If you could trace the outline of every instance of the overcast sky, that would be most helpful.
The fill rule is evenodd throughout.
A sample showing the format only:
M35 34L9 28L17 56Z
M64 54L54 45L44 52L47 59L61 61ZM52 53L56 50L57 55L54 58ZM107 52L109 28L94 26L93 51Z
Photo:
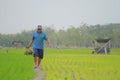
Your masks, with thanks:
M86 23L90 25L98 24L115 23L120 23L120 0L0 0L0 33L15 33L20 32L24 30L30 30L35 29L38 24L47 25L54 25L55 29L56 28L68 27L70 25L79 26L82 22Z

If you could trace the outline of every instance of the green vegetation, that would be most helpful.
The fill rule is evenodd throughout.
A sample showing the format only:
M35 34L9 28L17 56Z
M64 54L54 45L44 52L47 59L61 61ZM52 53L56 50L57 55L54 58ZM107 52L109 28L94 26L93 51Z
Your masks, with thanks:
M28 57L28 56L23 55L24 49L11 49L13 48L9 49L11 48L8 49L8 53L6 53L7 48L5 49L0 50L0 79L3 80L33 80L33 78L35 74L33 70L33 60L31 56Z
M86 53L90 53L90 50L85 49L77 50L79 49L75 50L70 49L68 50L62 50L58 52L53 51L52 50L53 54L46 54L45 58L44 59L42 64L42 68L46 75L46 80L119 80L120 78L120 72L119 68L120 66L119 62L120 58L120 55L117 54L120 52L120 50L113 50L111 53L111 55L102 55L98 54L94 55L90 54L86 54ZM55 53L57 54L54 54ZM64 54L65 53L67 54Z
M44 58L42 62L42 70L46 75L46 80L120 80L120 69L119 71L120 66L119 62L120 60L120 50L118 49L114 49L112 50L110 55L96 54L91 54L92 50L93 49L63 49L59 50L53 49L45 49L45 54ZM25 56L24 53L24 49L17 49L9 48L8 51L8 53L6 53L6 49L1 49L0 52L0 79L3 80L34 80L32 79L36 76L35 75L33 67L33 60L32 56Z
M58 45L61 47L65 47L69 48L68 47L72 48L77 47L91 47L92 45L92 41L97 38L107 38L107 37L112 39L111 42L111 47L114 48L120 48L120 43L119 45L120 37L120 24L114 24L98 25L90 25L84 24L77 27L75 26L72 26L65 30L64 28L58 31L55 30L53 26L47 27L49 26L43 27L44 33L45 31L51 41L52 44L55 45L57 44ZM24 42L24 45L27 45L30 38L31 38L31 34L32 34L34 30L30 30L32 31L24 31L20 33L14 34L0 34L0 46L12 46L12 41L20 41Z

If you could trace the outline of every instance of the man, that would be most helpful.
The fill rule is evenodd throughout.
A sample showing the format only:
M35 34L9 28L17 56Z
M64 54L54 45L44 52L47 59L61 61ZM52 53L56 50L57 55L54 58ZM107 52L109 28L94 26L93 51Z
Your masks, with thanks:
M31 47L32 43L33 44L32 48L33 47L34 56L33 54L34 58L34 66L35 64L34 68L39 68L42 58L43 60L44 52L44 41L45 39L48 44L50 48L51 47L50 42L47 36L42 30L42 26L40 25L38 25L37 31L32 34L32 38L31 38L29 43L27 47L27 48Z

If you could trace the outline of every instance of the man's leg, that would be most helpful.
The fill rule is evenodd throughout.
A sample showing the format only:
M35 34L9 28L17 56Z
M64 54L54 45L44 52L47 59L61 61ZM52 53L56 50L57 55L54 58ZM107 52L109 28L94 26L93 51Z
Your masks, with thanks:
M33 48L34 53L33 57L34 55L34 68L37 68L38 63L37 58L38 52L36 48Z
M41 49L37 50L39 51L37 61L38 59L38 63L37 67L39 68L42 60L43 58L43 50Z
M41 63L41 61L42 59L38 57L37 58L38 62L37 67L39 67Z
M34 68L37 68L37 57L34 57Z

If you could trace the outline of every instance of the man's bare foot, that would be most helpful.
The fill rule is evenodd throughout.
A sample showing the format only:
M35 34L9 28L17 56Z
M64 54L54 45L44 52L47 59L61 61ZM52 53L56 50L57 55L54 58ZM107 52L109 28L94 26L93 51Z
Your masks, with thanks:
M35 64L34 69L37 69L37 66Z
M37 66L37 69L40 69L40 66Z

